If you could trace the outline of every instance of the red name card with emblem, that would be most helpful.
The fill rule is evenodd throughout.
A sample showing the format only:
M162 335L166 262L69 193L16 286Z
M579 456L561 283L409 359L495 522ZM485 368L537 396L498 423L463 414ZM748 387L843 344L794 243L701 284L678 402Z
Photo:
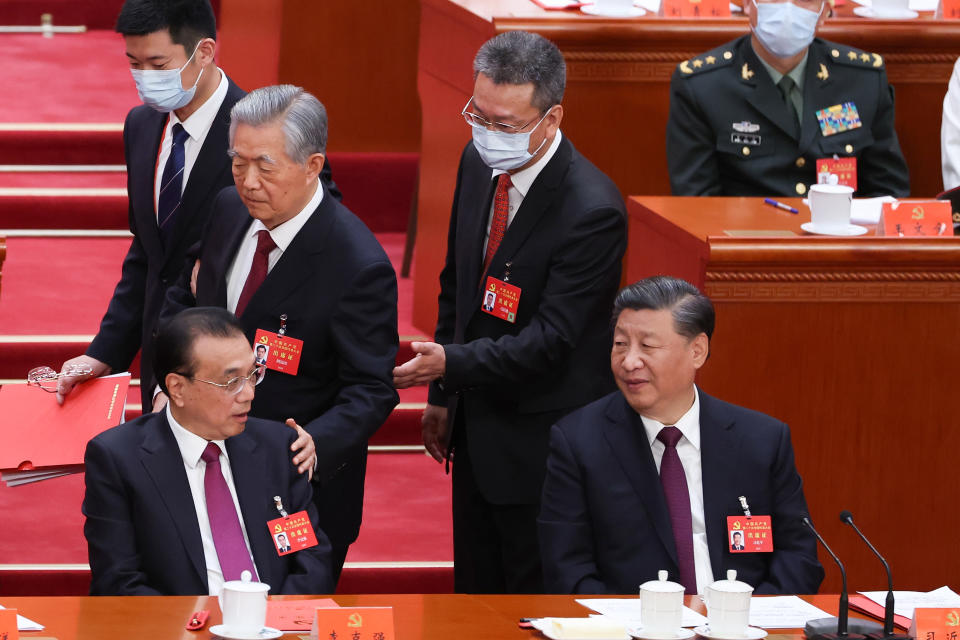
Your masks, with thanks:
M691 18L718 18L731 16L729 0L661 0L659 15L666 17ZM700 59L701 64L706 64L704 60Z
M314 623L309 636L311 640L395 640L393 613L393 607L342 607L340 608L317 608L315 612Z
M910 631L910 636L919 640L960 640L960 608L915 608Z
M2 609L0 612L0 640L18 640L19 636L17 613L17 609Z
M948 201L930 200L903 200L892 203L883 203L876 234L883 236L952 236L952 217L951 206Z
M941 0L935 13L935 19L960 19L960 0Z

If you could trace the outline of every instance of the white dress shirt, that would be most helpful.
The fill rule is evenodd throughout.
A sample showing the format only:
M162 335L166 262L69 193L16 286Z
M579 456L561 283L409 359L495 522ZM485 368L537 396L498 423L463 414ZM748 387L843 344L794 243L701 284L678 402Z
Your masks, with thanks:
M168 422L179 447L193 500L201 537L207 573L209 595L220 595L224 581L213 537L207 510L204 483L206 464L201 457L208 444L207 440L189 431L178 423L173 416L168 402L165 410ZM222 451L220 462L221 471L234 503L247 549L255 568L249 540L237 496L228 455L223 440L213 441Z
M260 220L254 220L247 232L227 273L227 309L236 313L237 304L250 271L258 242L259 231L268 229ZM304 208L294 217L268 231L276 246L268 256L268 273L274 267L295 237L313 214L322 201L323 191L318 178L313 196Z
M205 139L225 98L229 84L226 76L218 67L214 67L216 73L220 73L220 82L213 94L193 113L184 121L180 121L175 112L170 112L162 139L155 174L155 187L154 198L155 212L157 211L163 171L171 152L173 136L172 129L175 124L180 123L189 135L184 144L184 170L181 185L181 195L186 187L190 174Z
M943 181L944 191L960 186L960 59L958 59L953 70L943 104L941 132L941 152Z
M562 136L560 130L558 129L553 141L544 155L533 165L511 175L511 185L508 189L508 217L507 228L511 224L526 195L536 178L553 156L559 146ZM483 247L483 255L485 255L494 213L495 199L491 204ZM492 178L496 178L501 174L509 172L495 168L492 172Z
M692 520L693 544L697 585L697 593L703 594L707 586L714 581L711 565L705 525L700 440L700 407L698 390L694 387L695 395L693 405L674 425L682 432L683 436L676 445L677 452L684 469L690 500ZM641 416L657 469L658 473L666 446L656 438L660 431L665 425L653 419Z

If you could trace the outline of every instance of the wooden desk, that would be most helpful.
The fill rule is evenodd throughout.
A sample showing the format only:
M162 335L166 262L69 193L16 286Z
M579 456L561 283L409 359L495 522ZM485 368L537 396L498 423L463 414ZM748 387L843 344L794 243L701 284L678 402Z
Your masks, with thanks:
M588 158L614 179L624 194L670 194L665 153L665 131L669 107L669 80L678 63L748 32L744 17L693 21L648 17L633 19L594 18L575 11L544 11L528 0L422 0L418 81L422 118L420 198L416 267L414 321L423 331L430 331L436 320L437 275L442 266L447 227L460 152L471 136L458 114L472 94L472 58L484 41L503 31L521 29L540 33L557 44L566 56L568 74L563 131ZM837 18L829 20L820 33L824 38L879 53L885 58L889 79L896 89L896 126L910 171L913 194L932 196L941 190L939 134L943 98L954 62L960 54L960 21L873 21L857 18Z
M809 220L809 210L797 200L787 200L802 211L795 215L772 208L759 199L635 197L628 200L630 239L626 271L629 281L660 273L686 278L712 298L718 315L710 357L698 380L705 391L727 401L767 413L789 423L811 515L822 533L847 566L851 589L879 589L886 581L880 564L837 516L842 509L851 509L859 525L890 562L897 589L926 589L958 580L960 559L955 552L960 513L952 507L960 498L955 462L960 440L954 388L960 349L956 334L960 321L960 238L813 237L800 230L800 223ZM798 233L794 237L730 237L724 230L775 229ZM821 554L828 574L823 590L839 590L839 575L825 554Z
M2 603L6 608L17 608L20 614L46 626L45 631L20 634L22 638L54 637L58 640L103 640L107 638L153 638L191 640L210 638L209 627L222 621L216 599L204 597L107 597L5 598ZM395 636L401 640L474 640L543 638L538 632L518 629L517 623L521 617L586 617L591 611L575 603L573 596L515 596L427 595L406 594L402 595L373 595L335 596L336 602L342 606L394 606ZM208 608L212 613L207 627L199 632L185 631L184 626L192 612ZM836 611L837 596L803 597L833 616ZM781 638L794 640L800 637L798 630L776 630ZM688 598L688 605L702 613L706 613L700 598ZM296 638L299 633L287 633L284 638Z

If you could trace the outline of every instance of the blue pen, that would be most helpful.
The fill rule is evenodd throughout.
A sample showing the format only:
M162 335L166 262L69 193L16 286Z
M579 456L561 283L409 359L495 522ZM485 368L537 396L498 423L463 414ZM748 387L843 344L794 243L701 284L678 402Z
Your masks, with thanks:
M775 200L771 198L765 198L764 203L786 211L788 211L794 214L798 214L799 213L797 209L786 204Z

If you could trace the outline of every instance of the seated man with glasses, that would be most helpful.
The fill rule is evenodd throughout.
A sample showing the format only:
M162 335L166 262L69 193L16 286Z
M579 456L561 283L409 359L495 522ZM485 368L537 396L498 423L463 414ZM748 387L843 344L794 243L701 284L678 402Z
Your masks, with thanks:
M291 464L291 446L298 433L292 428L248 416L256 385L262 379L263 369L254 365L254 352L235 316L223 309L201 307L184 311L162 327L155 341L153 366L157 379L170 400L164 411L146 415L102 433L88 443L85 457L86 489L82 510L86 518L84 533L88 543L92 595L218 595L225 581L241 579L244 570L279 594L312 594L333 592L330 543L318 526L309 480ZM318 543L280 557L268 522L306 511Z
M439 312L434 342L412 343L417 356L394 370L394 382L400 388L432 382L422 422L424 442L429 453L440 463L453 450L454 589L466 593L542 593L543 584L536 528L550 426L563 415L608 393L614 385L607 361L610 336L607 314L619 283L626 238L624 203L616 185L575 148L560 129L566 76L564 56L555 45L537 34L513 30L494 37L480 48L473 63L474 93L462 112L472 136L461 157L449 230L446 263L440 277Z
M814 37L830 11L827 0L745 0L744 7L752 32L713 50L680 63L673 75L666 147L672 193L681 196L803 196L820 175L825 181L851 185L858 196L909 195L908 172L894 126L894 99L881 56Z

